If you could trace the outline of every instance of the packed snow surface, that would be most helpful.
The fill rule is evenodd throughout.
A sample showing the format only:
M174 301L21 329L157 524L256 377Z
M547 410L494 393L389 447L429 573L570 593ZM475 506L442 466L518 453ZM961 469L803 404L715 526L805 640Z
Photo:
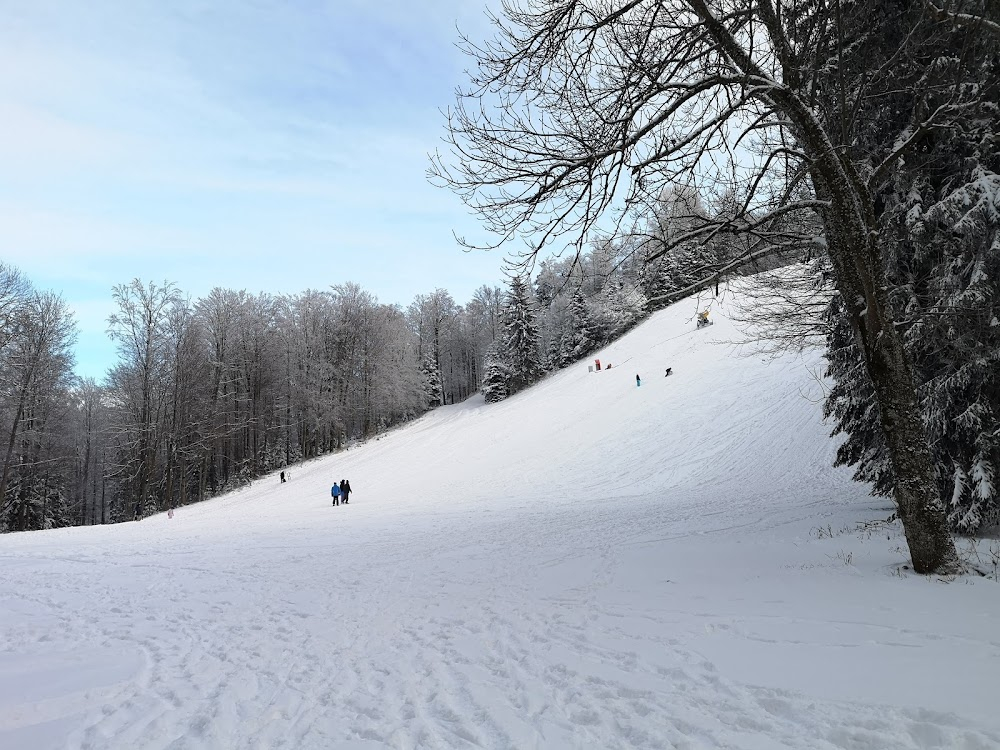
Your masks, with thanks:
M817 351L769 359L740 346L731 292L711 302L715 326L695 331L693 299L660 312L596 356L612 368L593 373L581 362L502 403L487 406L479 399L436 410L408 426L340 454L291 468L285 485L274 475L227 496L136 523L7 535L0 542L0 749L353 748L845 748L1000 748L1000 590L994 581L970 577L947 581L911 575L898 525L858 530L857 524L887 518L892 510L831 464L835 448L821 419L822 367ZM347 477L355 491L348 506L331 507L330 484Z

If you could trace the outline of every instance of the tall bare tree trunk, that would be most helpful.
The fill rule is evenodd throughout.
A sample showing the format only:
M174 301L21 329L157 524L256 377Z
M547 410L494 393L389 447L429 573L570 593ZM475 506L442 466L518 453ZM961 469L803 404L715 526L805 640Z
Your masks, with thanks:
M894 498L909 547L914 570L921 573L953 573L961 568L934 478L934 465L916 395L913 371L892 315L871 194L845 151L836 147L828 130L793 86L799 75L787 58L787 42L770 0L759 0L758 9L784 68L784 82L770 81L763 99L785 115L800 147L809 157L816 196L829 204L822 212L828 250L835 272L835 283L843 299L864 354L864 362L876 392L885 439L896 477ZM703 0L687 0L721 48L744 73L761 81L771 80L715 16Z
M37 358L33 358L21 386L18 404L11 427L8 443L5 454L2 472L0 476L0 508L5 507L4 500L8 484L13 453L18 428L24 413L26 400L37 362Z

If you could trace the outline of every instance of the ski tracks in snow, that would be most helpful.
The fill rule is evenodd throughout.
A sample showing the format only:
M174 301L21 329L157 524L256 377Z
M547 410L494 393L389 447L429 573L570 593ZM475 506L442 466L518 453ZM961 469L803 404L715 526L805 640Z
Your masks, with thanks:
M183 555L130 551L49 562L46 574L89 594L71 602L54 596L52 581L40 580L21 603L49 616L46 649L82 643L107 653L142 654L132 675L90 695L91 705L64 746L77 750L235 748L714 748L984 748L1000 746L1000 736L969 727L950 714L823 700L733 680L698 649L697 628L741 638L748 646L761 636L724 613L697 611L702 596L676 590L684 569L673 559L660 575L630 557L693 538L725 540L717 532L724 519L695 515L696 508L633 499L627 507L589 508L592 518L570 528L566 511L496 515L477 524L444 522L393 531L361 548L345 543L318 550L307 545L258 548L253 565L238 565L246 555L208 551L198 567L183 565ZM27 647L37 629L12 630L14 650ZM628 601L631 580L644 601ZM35 574L34 565L17 565L10 570ZM664 538L671 526L687 533Z
M598 356L616 368L589 374L582 362L499 404L449 406L364 446L295 468L286 484L258 482L241 492L137 524L8 536L0 546L0 745L15 750L375 750L623 748L769 750L978 750L1000 747L990 681L1000 657L992 626L1000 612L979 581L945 587L888 577L901 555L849 537L815 539L811 527L852 525L867 506L866 489L830 467L834 450L814 404L803 402L804 363L789 357L766 369L754 359L734 361L708 341L734 332L721 314L710 332L677 337L689 322L679 308L661 312ZM329 507L329 485L344 476L356 486L350 506ZM942 694L942 684L954 686L959 699Z

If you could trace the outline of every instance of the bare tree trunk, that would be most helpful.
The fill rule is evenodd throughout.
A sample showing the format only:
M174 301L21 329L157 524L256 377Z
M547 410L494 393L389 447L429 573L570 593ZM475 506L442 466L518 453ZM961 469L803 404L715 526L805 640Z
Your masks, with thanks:
M24 413L26 399L31 381L33 377L37 359L33 358L21 385L18 404L11 427L8 443L5 454L2 475L0 475L0 503L4 503L9 478L12 458L18 427Z
M828 132L805 101L791 87L776 82L769 86L765 99L786 116L802 150L810 157L810 168L817 197L828 201L828 207L821 211L836 282L861 343L865 364L876 392L888 450L897 479L894 497L910 550L914 570L921 573L953 573L961 568L935 481L933 461L915 391L913 372L892 314L877 233L877 225L871 195L846 155L836 148ZM746 75L765 81L769 79L702 0L687 0L721 48ZM781 59L785 45L784 33L768 0L760 0L760 13ZM798 72L785 68L785 81L795 81Z

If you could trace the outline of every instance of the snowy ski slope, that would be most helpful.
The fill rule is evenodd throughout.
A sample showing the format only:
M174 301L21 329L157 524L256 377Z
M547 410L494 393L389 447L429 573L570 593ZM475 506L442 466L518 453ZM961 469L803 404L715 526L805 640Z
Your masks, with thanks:
M769 360L735 345L743 336L728 318L733 292L713 302L714 327L695 332L693 299L662 311L596 356L613 369L594 373L580 362L500 404L486 406L480 398L439 410L374 442L291 469L289 483L271 476L237 493L135 523L0 536L0 748L11 750L478 748L851 748L999 748L1000 590L995 582L970 578L947 583L906 574L898 527L860 534L854 525L892 512L831 464L835 447L821 421L818 352ZM349 506L331 507L328 487L346 476L355 490Z

